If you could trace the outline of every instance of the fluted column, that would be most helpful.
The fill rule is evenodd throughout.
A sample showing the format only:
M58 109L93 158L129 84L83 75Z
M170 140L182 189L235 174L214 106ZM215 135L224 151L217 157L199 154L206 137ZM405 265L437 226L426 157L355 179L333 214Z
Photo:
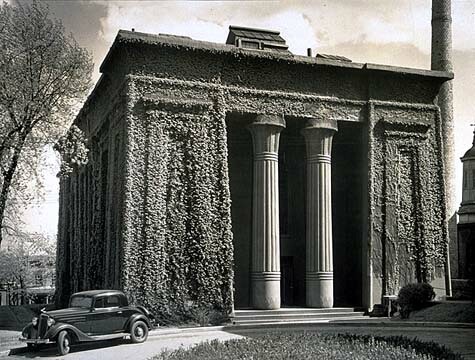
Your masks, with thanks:
M311 119L302 131L305 138L307 151L307 179L306 242L306 305L310 307L329 308L333 307L333 263L332 240L332 215L331 192L331 160L332 138L337 129L337 122L332 120L323 120Z
M251 307L258 309L275 309L280 308L280 255L279 242L280 238L279 225L278 166L278 152L280 131L285 127L285 122L282 116L258 115L255 120L248 128L252 134L254 155L253 188L252 233L251 286Z

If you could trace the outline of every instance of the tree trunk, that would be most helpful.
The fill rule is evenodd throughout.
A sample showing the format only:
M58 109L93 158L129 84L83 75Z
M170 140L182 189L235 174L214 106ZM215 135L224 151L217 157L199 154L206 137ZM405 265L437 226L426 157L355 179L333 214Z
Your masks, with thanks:
M17 168L19 159L25 143L26 138L29 132L25 129L21 134L15 147L14 152L9 163L8 170L3 174L4 178L0 195L0 248L3 238L3 225L5 213L6 205L12 182L15 172Z

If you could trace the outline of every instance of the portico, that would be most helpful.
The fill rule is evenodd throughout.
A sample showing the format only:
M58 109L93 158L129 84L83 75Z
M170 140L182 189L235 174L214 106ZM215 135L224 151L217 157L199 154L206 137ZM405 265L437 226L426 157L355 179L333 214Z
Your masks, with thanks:
M251 215L249 223L252 230L248 236L243 236L242 229L246 227L245 223L235 222L236 273L237 287L236 299L243 298L238 306L259 309L277 309L283 306L295 305L319 308L331 308L334 304L333 269L332 176L332 139L338 128L337 121L323 117L301 118L290 118L290 129L286 128L286 118L282 115L258 114L238 118L228 116L231 186L234 214L242 213L244 205ZM252 167L243 166L246 154L252 158ZM251 136L251 142L243 140L243 129L247 129ZM245 286L249 286L248 304L239 291L246 292ZM280 136L284 135L284 148L280 147ZM243 197L252 197L252 201L244 204ZM246 183L252 190L245 194ZM354 269L360 276L362 269ZM250 262L246 264L245 257L250 257ZM236 171L233 165L241 166ZM246 275L246 265L249 269Z

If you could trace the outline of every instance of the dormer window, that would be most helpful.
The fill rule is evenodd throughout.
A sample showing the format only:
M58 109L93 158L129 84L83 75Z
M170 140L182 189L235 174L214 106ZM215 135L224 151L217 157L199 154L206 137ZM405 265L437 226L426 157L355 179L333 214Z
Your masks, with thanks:
M279 31L270 30L235 26L230 26L226 44L233 45L240 48L259 50L284 51L288 53L288 45L286 45L286 41L281 37Z

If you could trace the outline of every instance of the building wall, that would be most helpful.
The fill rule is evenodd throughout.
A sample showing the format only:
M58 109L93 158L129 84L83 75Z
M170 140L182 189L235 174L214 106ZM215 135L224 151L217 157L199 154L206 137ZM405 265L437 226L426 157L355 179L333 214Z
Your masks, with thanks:
M207 93L208 100L204 101L186 95L174 97L153 95L164 90L160 85L143 76L128 76L127 145L125 175L125 195L123 229L122 287L132 299L148 307L163 319L189 315L190 307L212 309L226 313L231 311L233 270L232 265L232 242L225 117L224 109L218 95Z
M462 198L462 203L475 203L475 162L469 157L466 161L464 158L463 167L463 177ZM473 222L473 219L469 220Z
M439 295L444 294L443 281L443 265L446 259L447 226L444 220L445 216L441 150L440 119L438 108L430 105L403 105L378 102L370 102L369 150L370 178L370 222L373 283L373 302L379 302L378 294L397 294L400 287L407 283L419 281L435 281L436 291Z
M89 151L89 161L87 165L76 169L71 174L60 179L60 196L57 257L57 284L59 305L66 305L70 294L78 291L101 288L117 288L121 286L121 238L123 191L123 172L125 156L125 117L124 95L120 82L103 79L99 87L101 91L100 95L91 100L75 122L86 135Z

